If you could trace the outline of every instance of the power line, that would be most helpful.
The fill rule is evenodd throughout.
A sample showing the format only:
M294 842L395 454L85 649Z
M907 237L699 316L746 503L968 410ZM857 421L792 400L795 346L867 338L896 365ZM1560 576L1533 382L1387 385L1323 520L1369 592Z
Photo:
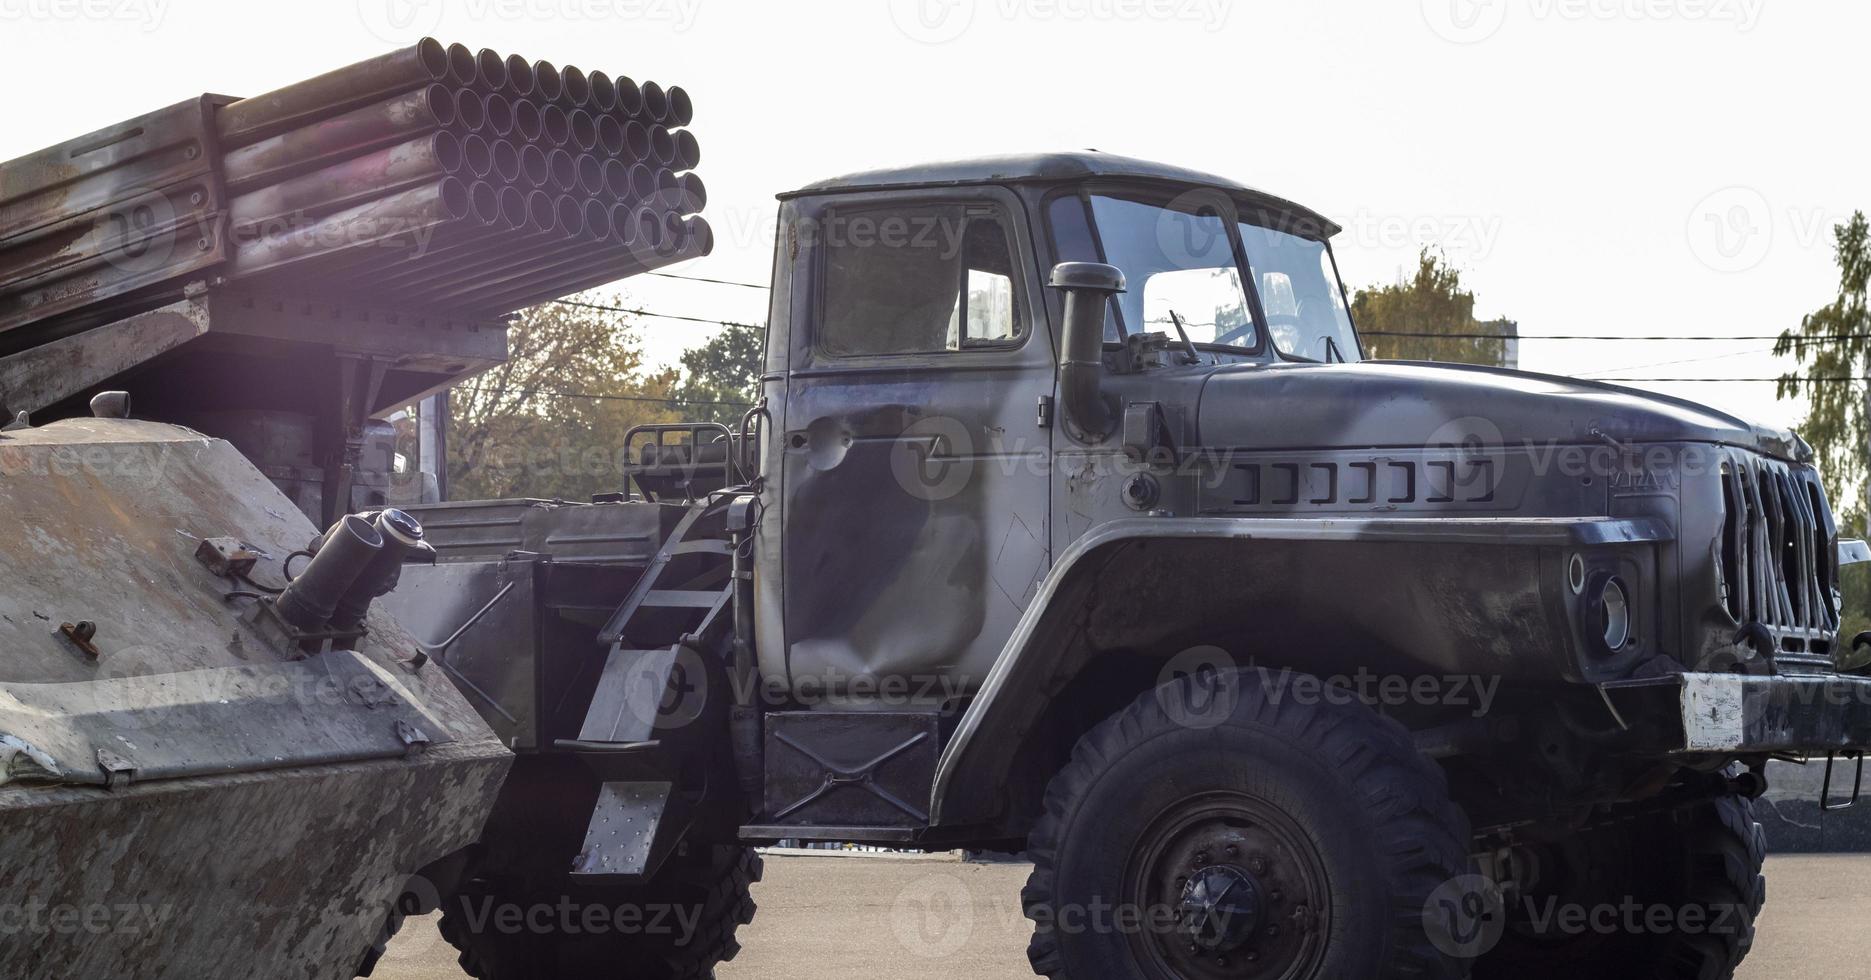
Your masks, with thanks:
M1746 350L1706 356L1601 369L1593 369L1579 376L1592 378L1596 380L1616 380L1616 378L1603 376L1619 372L1641 370L1665 366L1672 366L1691 363L1705 363L1709 361L1746 356L1757 356L1773 353L1771 348L1763 349L1751 348Z
M1792 376L1788 378L1774 377L1728 378L1583 378L1576 379L1603 382L1689 383L1736 383L1794 381L1801 384L1814 383L1849 383L1871 381L1871 377L1851 376L1809 378L1805 377Z
M1780 341L1780 335L1732 335L1728 336L1706 335L1678 336L1674 335L1643 335L1639 336L1566 334L1558 335L1512 335L1473 333L1444 333L1370 330L1358 330L1360 337L1379 337L1478 339L1507 341L1530 340L1620 341ZM1793 344L1828 343L1871 339L1871 335L1855 334L1820 337L1792 337L1788 340Z
M1509 335L1474 333L1445 333L1402 331L1358 330L1360 337L1391 337L1433 339L1468 339L1504 341L1537 340L1589 341L1704 342L1781 341L1780 335L1596 335L1574 334L1538 335ZM592 310L712 325L764 329L764 324L657 312L650 310L568 300L550 300L552 304ZM1795 346L1871 339L1871 333L1818 337L1790 337L1789 343ZM652 273L669 277L721 282L730 285L764 288L752 284Z
M645 310L567 300L551 300L553 304L578 308L690 322L736 327L761 328L761 324L661 313Z
M647 402L651 403L738 407L745 408L753 406L750 402L689 399L671 397L661 398L650 396L628 396L542 389L526 389L522 388L500 389L469 385L457 385L457 390L500 393L504 391L524 395L606 401Z
M658 277L738 287L766 291L770 291L771 287L767 285L731 280L662 272L652 272L646 274Z

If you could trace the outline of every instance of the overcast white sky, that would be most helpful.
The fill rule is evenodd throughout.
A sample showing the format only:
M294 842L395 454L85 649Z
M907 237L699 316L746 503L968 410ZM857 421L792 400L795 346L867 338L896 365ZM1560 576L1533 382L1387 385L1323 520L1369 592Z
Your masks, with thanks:
M1524 333L1774 335L1835 295L1830 226L1871 203L1871 133L1862 107L1871 4L1830 0L892 0L845 3L766 0L329 0L320 3L187 0L0 0L1 160L206 91L248 96L377 53L422 34L686 87L694 94L718 252L679 271L765 283L775 193L821 177L882 164L1020 150L1096 147L1209 170L1309 204L1347 225L1336 247L1349 286L1396 279L1422 243L1445 248L1480 297L1480 314L1516 317ZM1521 366L1560 373L1636 377L1757 377L1780 373L1763 340L1711 342L1525 342ZM641 278L623 285L634 302L658 311L758 322L766 307L760 291ZM1773 401L1772 384L1648 384L1782 424L1798 420L1799 407ZM658 361L707 339L708 327L648 319L645 342Z

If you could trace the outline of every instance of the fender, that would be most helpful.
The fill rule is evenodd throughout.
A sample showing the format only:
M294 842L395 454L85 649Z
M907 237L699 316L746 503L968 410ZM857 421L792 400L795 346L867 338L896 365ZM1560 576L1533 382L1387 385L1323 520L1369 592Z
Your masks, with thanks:
M953 827L990 822L998 816L999 790L1009 775L1015 752L1051 697L1064 648L1057 640L1082 611L1076 601L1099 570L1126 545L1149 540L1201 539L1238 541L1411 543L1500 547L1575 547L1658 544L1674 541L1674 531L1658 518L1373 518L1130 518L1101 524L1072 543L1051 569L944 750L932 788L931 826Z

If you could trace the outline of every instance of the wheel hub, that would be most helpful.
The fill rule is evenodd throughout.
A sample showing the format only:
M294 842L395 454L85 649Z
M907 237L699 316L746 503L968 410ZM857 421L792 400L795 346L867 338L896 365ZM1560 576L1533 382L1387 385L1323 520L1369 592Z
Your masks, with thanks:
M1182 892L1179 921L1180 931L1193 944L1208 953L1225 954L1245 946L1259 930L1264 906L1261 887L1252 875L1238 868L1218 865L1201 869L1190 877Z

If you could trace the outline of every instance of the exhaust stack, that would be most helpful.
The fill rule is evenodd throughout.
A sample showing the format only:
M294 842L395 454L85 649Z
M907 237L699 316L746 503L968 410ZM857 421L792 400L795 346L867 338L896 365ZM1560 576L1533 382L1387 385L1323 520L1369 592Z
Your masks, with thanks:
M1094 262L1068 262L1055 265L1048 285L1064 293L1064 322L1058 386L1065 421L1087 441L1098 441L1115 430L1120 412L1102 392L1101 381L1104 369L1102 357L1106 311L1110 297L1126 290L1125 278L1117 267Z

